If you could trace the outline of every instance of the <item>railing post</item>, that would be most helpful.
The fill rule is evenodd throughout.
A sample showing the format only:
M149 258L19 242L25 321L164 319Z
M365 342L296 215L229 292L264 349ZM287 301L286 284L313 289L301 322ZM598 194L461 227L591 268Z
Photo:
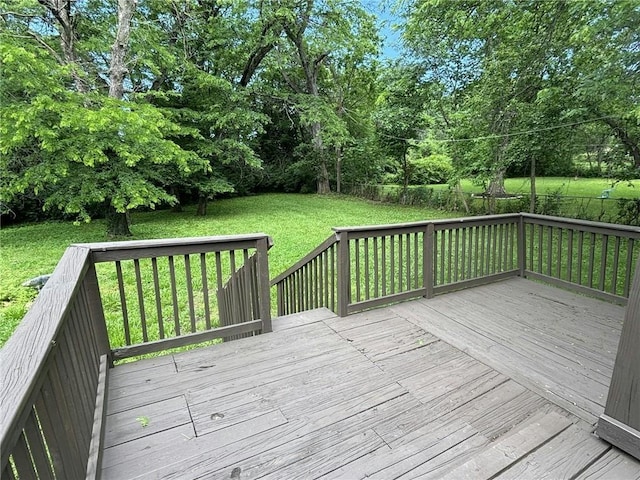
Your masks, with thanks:
M434 225L431 223L426 226L423 244L423 279L424 287L426 291L425 298L433 298L434 280L433 275L434 263Z
M100 355L107 355L109 367L113 367L113 361L109 338L99 287L95 266L90 254L89 259L89 266L84 277L83 284L89 305L88 306L90 317L96 337L96 341L98 346Z
M640 390L638 386L640 382L640 336L640 260L638 260L627 306L611 382L604 413L599 420L596 432L600 437L635 457L640 459Z
M526 258L525 254L526 248L525 228L524 217L521 213L518 220L517 241L517 257L519 273L519 277L524 277L526 268Z
M338 260L337 264L338 276L338 286L337 313L340 317L344 317L348 315L348 306L350 302L350 254L348 232L345 231L337 233L338 241Z
M257 239L256 246L258 280L260 316L263 325L262 332L267 333L272 331L270 296L270 280L269 275L268 252L269 247L268 238Z

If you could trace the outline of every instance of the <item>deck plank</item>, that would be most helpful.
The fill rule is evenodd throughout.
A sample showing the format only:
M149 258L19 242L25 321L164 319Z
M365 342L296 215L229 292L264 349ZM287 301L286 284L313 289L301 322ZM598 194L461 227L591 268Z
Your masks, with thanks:
M480 480L492 478L501 471L561 432L569 426L570 422L567 418L552 412L547 414L529 419L525 425L516 431L493 443L473 458L453 469L441 477L444 480Z
M121 444L175 427L192 423L187 403L184 395L179 395L172 398L147 404L140 407L122 412L107 414L107 426L104 443L105 448Z
M575 480L640 480L640 462L616 448L612 448L575 478Z
M596 459L612 447L594 435L584 426L572 425L539 449L528 455L495 478L501 480L515 479L530 480L552 480L560 478L573 478L581 472Z

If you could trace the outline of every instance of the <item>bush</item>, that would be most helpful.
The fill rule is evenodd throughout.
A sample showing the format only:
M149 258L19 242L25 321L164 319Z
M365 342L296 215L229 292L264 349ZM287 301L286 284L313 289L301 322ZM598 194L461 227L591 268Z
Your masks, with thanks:
M433 154L426 157L417 159L412 162L411 170L409 180L409 184L419 185L446 184L453 173L453 167L450 157L442 154Z
M640 199L620 199L617 201L618 213L617 221L624 224L629 225L636 226L640 226Z

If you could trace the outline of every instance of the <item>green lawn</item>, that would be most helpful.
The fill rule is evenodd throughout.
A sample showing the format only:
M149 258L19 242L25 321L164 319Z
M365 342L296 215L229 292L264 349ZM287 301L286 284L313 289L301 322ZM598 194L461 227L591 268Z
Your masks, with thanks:
M552 194L558 193L564 196L570 196L596 198L600 196L603 190L613 188L610 198L638 198L640 194L640 178L629 182L622 182L612 187L612 182L606 179L596 178L548 177L541 177L536 179L536 190L539 195ZM530 194L530 178L526 178L510 178L505 180L505 187L508 193L515 194ZM469 193L483 193L482 186L474 185L472 179L466 179L461 181L462 191ZM449 185L438 185L432 187L445 190Z
M270 252L270 268L272 277L283 271L329 236L332 226L379 224L412 221L445 217L446 213L413 206L383 205L349 197L333 196L271 194L215 201L211 204L208 217L195 217L193 208L188 206L182 214L165 211L132 214L134 239L164 238L235 234L261 232L271 235L275 246ZM4 343L24 315L37 292L19 285L25 280L52 271L67 246L72 243L105 241L105 224L101 220L77 226L67 222L49 222L4 228L0 232L1 249L0 256L0 345Z

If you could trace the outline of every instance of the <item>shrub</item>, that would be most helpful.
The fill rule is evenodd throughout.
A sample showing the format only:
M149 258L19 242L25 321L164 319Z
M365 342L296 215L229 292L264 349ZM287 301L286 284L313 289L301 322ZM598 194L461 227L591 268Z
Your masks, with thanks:
M453 172L453 167L450 157L442 154L433 154L426 157L417 159L413 161L409 180L411 184L418 185L426 185L447 183Z

